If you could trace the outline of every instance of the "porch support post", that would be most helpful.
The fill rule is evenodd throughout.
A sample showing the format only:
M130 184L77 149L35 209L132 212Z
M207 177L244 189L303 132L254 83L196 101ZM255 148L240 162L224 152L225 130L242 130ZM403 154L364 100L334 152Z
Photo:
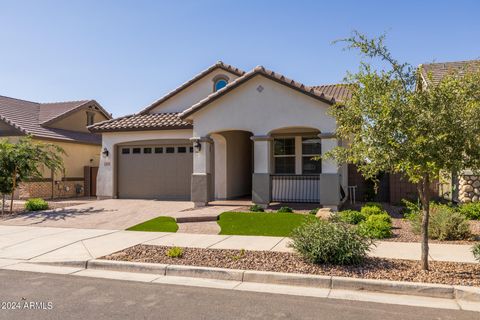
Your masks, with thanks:
M328 207L336 210L340 202L340 187L341 181L337 162L332 159L322 159L322 172L320 175L320 204L324 207ZM338 146L338 141L333 133L322 133L318 135L322 140L322 155L328 152L337 146Z
M252 202L265 208L269 205L271 198L271 143L273 139L269 136L252 136L251 138L254 143L254 172L252 178Z
M194 204L195 207L200 207L205 206L212 200L213 190L212 168L211 168L213 141L208 137L195 137L190 139L193 143L194 147L193 162L193 172L191 182L191 200Z

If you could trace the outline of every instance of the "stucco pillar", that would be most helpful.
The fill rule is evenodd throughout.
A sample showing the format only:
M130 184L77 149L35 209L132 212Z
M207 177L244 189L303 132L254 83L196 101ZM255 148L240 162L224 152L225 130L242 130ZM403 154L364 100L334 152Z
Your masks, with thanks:
M251 138L254 142L254 172L252 178L252 202L263 207L267 207L269 205L271 197L271 148L272 150L271 144L273 139L269 136L252 136Z
M320 176L320 204L324 207L328 207L336 209L340 203L340 187L341 179L338 168L337 162L333 159L322 159L322 172ZM338 141L333 133L322 133L318 135L322 140L321 142L322 150L322 155L330 151L334 148L338 146Z
M213 141L207 137L195 137L190 139L193 143L194 148L193 163L193 172L191 182L191 201L194 202L195 207L206 206L212 199L213 188L212 187L213 183L212 174L212 155Z

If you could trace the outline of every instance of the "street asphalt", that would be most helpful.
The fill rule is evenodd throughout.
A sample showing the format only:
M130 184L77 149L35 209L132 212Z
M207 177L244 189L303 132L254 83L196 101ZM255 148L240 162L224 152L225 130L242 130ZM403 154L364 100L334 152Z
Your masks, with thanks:
M398 319L426 320L437 319L479 319L479 313L470 312L351 301L238 291L124 281L50 274L45 274L15 271L0 270L0 319L180 319L184 320L195 319L333 319L367 319L371 320Z

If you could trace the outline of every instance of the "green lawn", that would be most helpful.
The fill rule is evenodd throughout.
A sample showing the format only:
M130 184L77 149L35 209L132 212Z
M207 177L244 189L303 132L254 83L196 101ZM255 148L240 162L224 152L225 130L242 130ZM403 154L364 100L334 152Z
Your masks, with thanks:
M289 236L293 230L304 222L316 219L314 215L307 215L291 213L270 213L248 212L223 212L219 218L218 223L221 228L220 234L227 235L244 235L267 236Z
M126 230L133 231L143 231L164 232L175 232L178 230L178 226L175 220L171 217L163 216L158 217L136 225L129 228Z

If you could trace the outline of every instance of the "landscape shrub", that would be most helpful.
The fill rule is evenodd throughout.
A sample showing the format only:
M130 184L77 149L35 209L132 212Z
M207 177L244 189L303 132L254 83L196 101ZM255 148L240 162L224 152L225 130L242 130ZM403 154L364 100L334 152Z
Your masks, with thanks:
M345 224L334 223L319 219L317 219L304 224L294 230L291 236L292 242L290 246L304 258L308 262L319 264L325 263L339 265L347 265L358 264L362 262L366 256L373 242L372 240L360 234L353 228Z
M430 207L429 238L440 240L462 240L468 238L470 235L470 231L468 221L466 217L452 208L451 206L431 203ZM411 221L412 230L416 235L421 233L422 214L419 210L418 212L409 214L407 218Z
M166 253L167 256L173 258L181 258L183 256L184 250L182 248L178 247L171 247L173 248L169 248Z
M382 239L387 238L392 236L392 232L391 230L392 226L391 217L386 213L381 214L376 214L368 216L365 220L359 223L358 228L358 232L363 235L370 238L377 239Z
M383 210L383 208L382 204L381 204L377 202L366 202L364 205L364 207L376 207Z
M474 220L480 220L480 204L479 202L475 202L473 203L467 203L463 204L458 207L458 211L462 214L469 219Z
M293 213L293 209L289 207L285 206L283 207L282 207L276 212L281 213Z
M40 198L32 198L28 200L27 200L25 204L25 209L28 211L32 211L47 210L49 207L48 203L44 200Z
M474 256L475 259L479 262L480 262L480 243L475 244L472 248L472 252Z
M376 206L363 206L360 211L365 217L367 217L371 215L378 215L387 213L383 210L383 209Z
M309 214L314 215L316 215L318 213L319 209L320 208L314 208L315 209L311 209L309 212Z
M360 212L359 211L351 210L344 210L336 213L331 216L331 220L335 222L341 222L349 224L355 225L361 222L362 221L366 220L366 216Z
M254 212L262 212L266 211L260 206L255 204L251 206L250 205L249 211Z

